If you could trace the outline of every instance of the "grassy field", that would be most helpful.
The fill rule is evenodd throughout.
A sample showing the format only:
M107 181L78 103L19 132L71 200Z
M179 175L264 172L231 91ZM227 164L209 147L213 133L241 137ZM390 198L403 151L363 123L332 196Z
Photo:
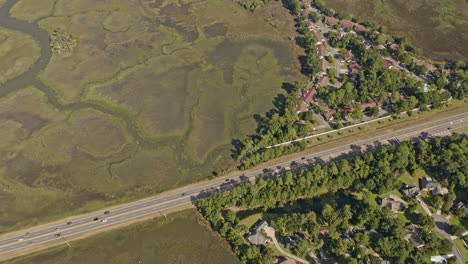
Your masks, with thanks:
M373 21L385 26L393 33L407 35L415 45L423 49L426 55L435 58L440 58L467 59L468 55L468 48L466 44L468 40L468 6L465 0L413 0L409 1L403 0L326 0L327 5L337 11L344 12L357 17L364 21Z
M454 242L456 246L460 252L465 262L468 262L468 250L464 245L463 241L460 239L455 239Z
M24 257L2 262L2 264L55 264L110 263L116 264L141 263L190 263L194 264L215 263L240 263L235 256L229 249L227 243L213 233L205 225L199 217L195 210L188 210L168 215L167 220L162 217L81 240L69 243L71 247L65 245Z
M29 36L16 31L4 29L0 27L0 85L8 80L18 76L29 68L38 58L40 54L40 49L36 42Z
M15 91L0 99L0 138L0 167L0 233L65 216L143 197L205 178L215 171L228 167L232 162L230 158L231 140L252 132L255 127L253 115L271 109L273 98L281 91L282 82L297 80L299 50L293 41L286 37L295 35L293 19L279 2L274 2L259 14L253 14L233 2L222 0L176 1L172 0L150 1L114 0L97 2L89 0L56 1L19 0L10 11L12 17L36 24L51 34L57 29L76 40L76 45L69 50L53 54L50 62L38 77L47 87L29 87ZM36 58L31 55L37 48L27 36L4 30L12 36L1 41L14 48L0 60L0 80L5 69L21 69L11 64L20 57ZM55 98L56 104L49 104L47 98ZM0 42L0 58L4 46Z

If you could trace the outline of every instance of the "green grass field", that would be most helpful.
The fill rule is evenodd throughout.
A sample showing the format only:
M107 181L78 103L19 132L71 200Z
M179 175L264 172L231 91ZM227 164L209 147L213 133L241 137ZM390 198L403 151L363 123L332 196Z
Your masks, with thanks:
M0 99L0 155L0 233L62 217L144 197L208 177L212 172L228 167L232 162L230 156L231 140L253 132L255 127L254 114L265 112L272 107L273 98L279 93L283 82L297 79L299 50L293 41L286 37L295 35L294 22L286 9L278 2L274 2L259 14L253 14L232 2L222 0L164 1L136 1L127 0L93 1L89 0L55 1L19 0L10 11L11 16L37 25L51 34L56 30L72 36L77 44L61 53L53 53L50 63L39 74L38 78L45 84L47 89L36 86L16 90ZM0 82L26 70L27 62L13 68L15 62L24 58L35 59L38 47L26 34L1 29L0 41ZM55 104L49 104L47 98L57 99ZM49 43L41 43L41 48L49 48Z
M462 240L460 239L455 239L454 242L456 246L460 252L465 262L468 262L468 250L465 246Z
M236 257L229 249L229 245L219 237L212 233L199 218L195 210L188 210L168 215L167 220L162 217L81 240L70 242L70 247L65 245L24 257L2 262L2 264L58 264L105 263L121 264L136 263L170 263L179 264L190 263L194 264L217 263L239 263Z
M379 24L384 25L393 33L407 35L416 46L422 48L427 56L437 58L443 57L455 59L466 59L468 56L468 48L466 44L468 31L468 7L465 0L413 0L409 1L403 0L326 0L326 5L336 10L358 17L364 21L373 21Z

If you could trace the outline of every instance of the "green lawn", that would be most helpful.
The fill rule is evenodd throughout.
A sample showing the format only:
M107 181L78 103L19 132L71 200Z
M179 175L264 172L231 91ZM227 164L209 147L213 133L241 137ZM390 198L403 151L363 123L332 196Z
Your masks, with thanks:
M465 246L462 240L460 239L455 239L454 242L456 246L460 252L465 262L468 262L468 250Z
M261 213L257 213L255 214L254 214L244 218L245 219L240 220L239 224L242 224L250 228L251 227L259 220L262 218L263 214Z

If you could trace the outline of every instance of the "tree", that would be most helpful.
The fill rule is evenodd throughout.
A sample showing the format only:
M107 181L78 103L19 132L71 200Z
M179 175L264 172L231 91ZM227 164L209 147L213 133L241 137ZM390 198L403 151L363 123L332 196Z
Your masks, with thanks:
M377 117L379 113L379 108L380 107L376 106L374 107L373 107L370 109L369 114L370 116Z
M452 225L450 229L452 234L458 236L458 237L462 237L463 233L466 231L464 227L460 225Z

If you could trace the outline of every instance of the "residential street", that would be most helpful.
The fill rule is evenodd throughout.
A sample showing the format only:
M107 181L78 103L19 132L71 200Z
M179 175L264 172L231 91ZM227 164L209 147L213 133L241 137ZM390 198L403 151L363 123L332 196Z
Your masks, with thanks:
M456 247L450 234L450 226L449 222L447 218L441 215L437 214L432 214L428 207L425 203L420 196L417 196L417 199L421 205L428 215L432 216L434 220L435 224L435 226L434 230L438 232L440 234L445 238L449 240L452 244L452 251L456 258L458 264L465 264L465 263L462 256L457 247Z

